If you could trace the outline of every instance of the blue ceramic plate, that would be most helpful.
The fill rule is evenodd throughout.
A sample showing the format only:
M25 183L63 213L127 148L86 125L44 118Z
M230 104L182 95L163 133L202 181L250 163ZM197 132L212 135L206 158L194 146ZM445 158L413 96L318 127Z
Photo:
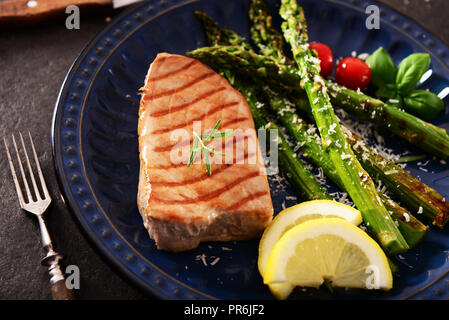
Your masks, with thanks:
M258 241L250 241L219 243L203 243L194 251L176 254L158 251L143 226L136 204L139 167L137 129L139 99L138 90L143 84L148 67L158 52L182 53L207 44L201 25L192 13L197 9L207 12L222 25L228 27L249 39L248 0L214 1L157 0L137 4L116 18L88 44L70 70L62 87L55 111L53 126L54 160L63 193L75 216L90 239L109 260L115 266L137 285L160 298L177 299L272 299L270 293L263 284L256 267ZM353 52L372 52L380 46L388 48L396 62L413 52L428 52L432 58L432 74L421 86L438 93L449 90L449 50L439 41L412 21L381 4L381 30L366 30L365 25L365 7L369 4L356 0L301 0L307 15L311 39L327 43L333 50L336 58L348 56ZM311 290L295 292L295 298L365 298L388 299L419 298L449 298L449 232L432 229L421 246L397 259L400 270L391 292L353 292L331 295L325 290ZM420 170L417 165L409 165L409 170L449 199L449 167L432 159L426 167L427 173ZM295 196L294 192L286 185L280 189L276 179L270 178L275 211L279 212L286 195ZM449 116L447 111L435 122L449 130ZM278 24L278 1L269 1ZM392 141L391 147L398 149L414 147ZM296 201L286 201L288 207Z

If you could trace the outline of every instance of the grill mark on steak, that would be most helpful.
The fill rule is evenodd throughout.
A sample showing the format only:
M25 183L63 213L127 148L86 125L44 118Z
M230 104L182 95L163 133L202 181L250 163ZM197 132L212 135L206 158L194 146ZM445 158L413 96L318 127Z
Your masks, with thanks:
M209 176L204 174L201 174L201 175L191 179L178 182L160 181L151 181L152 188L154 186L182 186L190 184L192 184L203 181L209 178ZM222 172L223 172L229 168L231 168L239 162L239 161L246 160L251 157L255 155L255 153L246 153L241 157L240 157L234 161L234 163L227 165L229 164L223 164L220 168L214 169L214 175L216 175Z
M215 198L244 182L255 177L259 176L259 171L255 171L245 176L239 178L230 183L225 186L207 194L203 194L198 198L185 199L179 200L171 199L169 200L158 198L156 194L151 198L152 202L154 200L161 203L172 204L189 204L201 202L206 202L211 199Z
M243 135L239 135L237 136L231 138L233 139L223 140L226 142L222 143L222 150L226 150L229 146L230 144L234 144L235 142L235 145L243 139L244 139L247 137ZM180 165L178 164L170 164L172 165L162 166L152 166L149 168L154 169L165 169L175 167L179 167ZM186 163L181 163L181 166L183 165L187 165L187 161ZM195 160L194 158L194 164L195 162L196 158ZM180 144L183 143L182 141ZM199 153L198 156L200 155Z
M178 69L167 73L163 75L157 76L159 77L154 77L151 79L152 81L153 82L161 80L167 78L167 77L176 75L176 74L187 70L191 67L199 63L197 62L199 61L192 61Z
M260 192L258 192L250 195L237 201L237 202L230 206L225 209L227 210L236 210L242 206L243 205L252 200L254 200L268 194L268 192L264 191Z
M199 121L203 120L207 117L220 111L222 111L228 108L230 108L239 104L241 102L231 102L223 104L222 104L218 106L211 110L211 112L202 115L194 119L189 120L180 124L175 125L170 127L156 130L151 132L151 134L163 134L172 131L176 129L179 129L189 125L191 122L195 121Z
M183 147L192 143L192 139L191 139L176 143L175 143L171 145L158 147L153 148L152 150L156 152L164 152L178 149ZM237 118L223 123L223 126L227 126L235 124L244 121L249 120L246 118ZM175 127L171 129L181 129L176 127ZM186 126L190 124L188 123L184 125L181 126ZM200 121L195 119L191 121ZM166 132L171 131L170 129ZM229 129L227 130L231 130L233 129ZM207 115L203 116L206 117Z
M203 80L207 79L216 75L218 75L213 71L204 74L194 79L190 82L178 88L170 90L151 96L151 100L154 100L163 97L171 95L175 93L179 93L200 82ZM156 115L157 117L157 112Z
M257 142L257 135L247 102L221 75L212 73L210 68L190 58L164 53L160 53L152 63L145 79L139 112L139 146L141 166L137 201L139 210L150 236L156 243L158 250L177 252L194 249L203 241L214 241L247 240L259 236L272 217L273 210L268 182L264 173L263 158L259 149L253 150L249 142ZM208 127L220 118L222 119L222 131L240 128L244 130L242 135L238 129L232 136L222 139L216 139L209 145L217 150L222 146L222 152L228 151L225 160L218 156L211 158L213 177L205 174L204 163L200 160L202 155L198 155L194 165L188 168L188 151L192 142L192 121L185 129L189 130L178 138L179 143L169 146L175 140L170 141L170 131L182 128L190 123L186 120L193 119L205 122L200 133L207 133ZM220 113L220 107L229 101L240 101L235 106ZM157 153L175 149L175 153ZM179 200L167 201L168 196ZM253 130L248 134L247 129ZM234 166L240 163L244 165Z
M169 110L165 110L152 113L150 116L155 117L161 117L166 115L169 114L180 111L189 107L215 94L225 90L227 88L223 87L217 87L219 88L215 88L212 90L203 94L194 100L190 102L173 107L169 108Z
M187 165L187 162L183 162L179 163L171 163L167 165L151 166L148 168L152 170L156 170L161 169L159 170L168 169L181 167ZM246 137L244 136L236 136L234 140L234 138L230 139L223 144L222 145L222 150L227 150L225 149L229 147L229 144L234 143L236 144ZM237 163L235 156L234 158L234 162ZM194 163L194 165L196 160L195 158ZM197 157L200 156L199 153ZM247 151L246 149L245 152Z

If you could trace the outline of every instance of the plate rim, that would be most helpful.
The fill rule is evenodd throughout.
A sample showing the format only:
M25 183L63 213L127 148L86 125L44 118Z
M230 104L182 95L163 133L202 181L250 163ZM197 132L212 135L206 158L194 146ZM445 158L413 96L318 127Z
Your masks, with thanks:
M70 67L65 77L58 95L53 113L51 131L51 136L52 152L54 167L63 200L67 205L72 216L81 228L88 239L99 252L110 262L109 266L114 266L114 270L118 270L141 289L157 297L164 299L178 299L179 297L174 292L168 294L156 286L151 286L134 272L130 270L128 265L121 262L111 250L106 247L104 240L95 232L87 221L82 213L78 203L71 192L68 193L70 183L66 177L61 174L65 172L62 157L57 151L61 151L63 149L57 148L61 138L62 115L62 108L64 101L68 98L69 86L85 57L101 39L125 18L138 11L152 2L145 1L132 6L112 19L113 20L95 35L92 38L86 45ZM176 8L201 1L202 0L174 0L168 7L164 8L160 12L150 16L150 18L138 22L127 34L133 33L150 21ZM426 36L437 42L445 51L449 52L449 50L442 41L429 32L417 22L413 19L398 12L386 4L381 3L375 2L381 8L385 7L394 12L401 18L414 23L420 29L425 31ZM392 27L405 35L429 53L449 72L449 61L447 64L433 53L422 43L393 24L381 18L383 22L387 23ZM449 268L445 272L432 282L405 297L405 299L413 297L426 290L442 280L449 272ZM351 0L323 0L326 2L343 5L346 7L360 11L362 6L358 6L354 3L359 1ZM194 289L201 296L198 298L218 299L207 294ZM186 284L180 282L181 285L185 286L188 290L192 289ZM115 46L117 47L125 40L123 39ZM120 233L118 233L122 239L126 241ZM61 121L57 122L60 116Z

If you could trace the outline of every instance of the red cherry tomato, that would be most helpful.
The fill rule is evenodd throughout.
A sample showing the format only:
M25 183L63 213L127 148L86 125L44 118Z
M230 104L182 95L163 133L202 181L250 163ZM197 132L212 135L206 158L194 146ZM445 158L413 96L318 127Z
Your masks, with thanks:
M333 54L330 48L326 45L322 43L316 42L312 42L309 46L310 51L311 50L316 50L318 54L318 58L319 58L321 62L320 64L321 70L320 75L324 78L325 78L329 77L332 73L334 65L334 61Z
M367 87L371 80L371 70L367 63L357 58L349 57L342 60L338 65L336 69L336 79L339 84L353 90L357 90L358 89L363 90Z

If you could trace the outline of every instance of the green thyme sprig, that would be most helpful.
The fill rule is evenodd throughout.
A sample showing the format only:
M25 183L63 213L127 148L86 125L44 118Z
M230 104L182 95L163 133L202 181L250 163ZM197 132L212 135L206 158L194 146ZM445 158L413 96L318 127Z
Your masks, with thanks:
M234 134L235 130L230 130L223 132L218 132L218 129L221 124L222 120L220 118L210 133L206 134L199 134L193 131L193 147L190 149L191 153L188 165L189 167L193 163L198 153L202 153L206 167L207 175L211 176L210 154L225 156L225 153L218 152L211 148L206 145L206 144L215 139L220 138L225 138L233 134Z

